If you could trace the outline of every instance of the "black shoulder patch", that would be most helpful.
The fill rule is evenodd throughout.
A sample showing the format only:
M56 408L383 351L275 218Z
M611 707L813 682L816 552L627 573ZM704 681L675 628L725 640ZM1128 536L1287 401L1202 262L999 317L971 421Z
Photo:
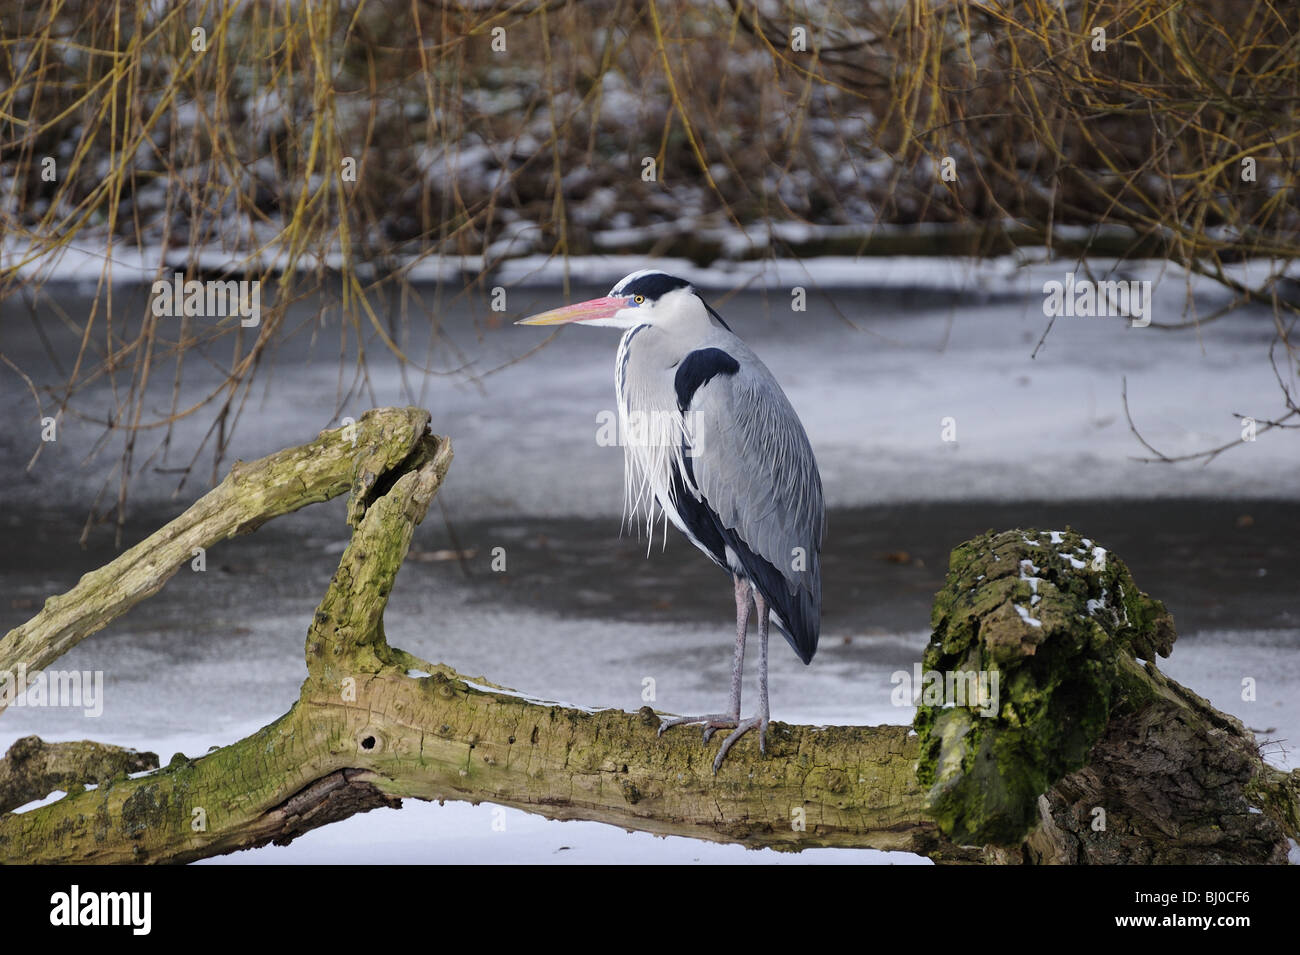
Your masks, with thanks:
M733 375L739 371L739 364L731 355L719 348L705 348L690 352L678 365L674 381L679 411L685 413L698 389L718 374Z
M653 272L634 279L618 290L616 294L628 296L643 295L648 301L654 301L668 292L677 289L689 287L690 283L683 279L660 272Z

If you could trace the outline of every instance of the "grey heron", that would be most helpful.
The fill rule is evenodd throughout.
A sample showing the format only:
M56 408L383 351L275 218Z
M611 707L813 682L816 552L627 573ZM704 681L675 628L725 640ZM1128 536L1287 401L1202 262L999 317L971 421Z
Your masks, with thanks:
M769 721L768 676L768 623L774 621L803 663L810 663L818 644L821 599L820 556L825 520L821 479L805 429L770 371L686 280L651 269L634 272L617 283L608 296L538 314L516 324L555 325L571 322L624 329L615 360L615 390L625 454L625 518L643 518L652 538L660 515L672 522L694 545L733 577L737 625L727 712L663 720L658 732L686 722L703 724L706 744L717 729L730 729L713 762L715 774L734 743L750 730L758 729L760 751L765 754ZM756 611L760 643L757 715L741 718L743 662L751 608Z

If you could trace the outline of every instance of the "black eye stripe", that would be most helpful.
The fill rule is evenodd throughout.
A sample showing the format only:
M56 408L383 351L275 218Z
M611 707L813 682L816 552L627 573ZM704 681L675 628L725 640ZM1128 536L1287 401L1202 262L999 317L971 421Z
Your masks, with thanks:
M629 296L642 295L645 299L653 301L670 291L682 288L688 288L690 283L683 279L665 274L656 272L636 278L617 291L617 294Z

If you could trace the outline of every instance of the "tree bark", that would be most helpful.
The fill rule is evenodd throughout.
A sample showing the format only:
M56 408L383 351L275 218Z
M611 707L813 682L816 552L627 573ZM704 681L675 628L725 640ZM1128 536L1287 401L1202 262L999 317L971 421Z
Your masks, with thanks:
M1140 591L1123 562L1075 531L1015 530L981 536L954 549L947 581L933 608L934 633L925 655L925 667L939 673L974 670L997 671L1003 692L997 714L981 719L970 707L922 704L914 722L922 741L918 775L929 788L927 802L943 831L963 843L989 844L988 861L1051 863L1284 863L1296 832L1300 772L1285 773L1264 763L1254 737L1242 723L1163 675L1152 661L1171 654L1176 637L1173 619L1161 602Z
M47 743L34 735L18 739L0 760L0 813L8 812L29 802L41 799L55 790L78 791L88 783L104 783L120 775L157 769L159 765L156 754L87 741L59 743Z
M156 593L179 569L194 558L196 548L207 549L222 540L253 531L272 518L351 490L349 523L356 523L378 480L414 451L429 422L428 412L407 408L366 413L356 425L321 433L314 442L269 455L249 464L237 461L223 482L173 521L108 564L84 575L72 591L48 598L41 612L0 639L0 677L25 669L30 677L138 602ZM12 697L11 692L0 694L0 712Z
M1011 739L1003 722L1017 723L1045 698L1039 687L1009 689L995 720L952 734L957 707L921 706L915 734L907 727L797 727L773 722L765 758L752 738L742 738L715 777L711 750L694 733L655 735L660 717L647 706L635 714L548 703L420 659L388 645L381 616L413 535L451 462L451 443L427 433L428 414L415 409L368 412L357 425L356 449L341 430L325 432L312 443L241 465L195 507L70 591L0 643L0 661L44 664L161 586L200 540L215 542L283 512L352 489L349 519L355 529L338 569L307 630L307 677L290 712L251 736L193 760L178 754L166 767L135 779L127 776L142 754L114 753L108 763L72 761L55 773L31 757L44 743L23 741L0 763L0 794L37 799L51 788L67 788L68 796L33 811L0 815L0 862L183 862L269 843L287 843L309 829L406 798L493 801L555 818L586 819L657 833L795 850L819 845L919 852L940 862L1101 862L1105 853L1146 861L1191 858L1206 841L1206 828L1184 829L1182 820L1191 811L1208 821L1230 819L1243 847L1240 862L1284 859L1287 834L1296 835L1298 777L1265 767L1241 725L1133 659L1133 647L1172 643L1172 629L1156 619L1088 624L1091 642L1060 658L1064 666L1098 650L1105 675L1082 684L1062 680L1059 692L1086 694L1089 712L1105 713L1070 739L1072 759L1041 759L1030 749L1004 766L1008 778L1028 781L991 813L987 800L961 798L989 782L972 758L974 740ZM1008 602L1019 599L1021 582L987 575L973 590L976 610L960 602L971 597L965 576L986 552L978 540L955 550L949 583L936 602L936 631L926 660L958 648L958 630L979 652L1006 644L1017 622L1032 632ZM1176 804L1151 799L1169 779L1177 755L1216 774L1182 773ZM1061 615L1080 607L1086 597L1062 574L1060 592L1048 596ZM1089 806L1104 799L1113 820L1107 841L1091 839ZM1036 646L1040 661L1063 631L1019 633L1015 646ZM1037 719L1055 719L1051 706L1036 709Z

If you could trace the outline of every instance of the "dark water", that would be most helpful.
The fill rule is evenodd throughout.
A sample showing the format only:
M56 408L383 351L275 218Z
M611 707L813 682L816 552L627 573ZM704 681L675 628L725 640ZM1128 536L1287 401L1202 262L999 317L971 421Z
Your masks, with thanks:
M925 627L933 594L942 586L951 547L988 529L1074 527L1128 563L1140 587L1166 601L1183 631L1222 628L1289 628L1300 624L1300 505L1286 502L1190 501L1047 504L932 504L832 511L823 559L825 633L847 636ZM647 557L644 544L615 538L616 529L605 522L539 521L525 525L477 523L455 528L463 545L476 547L502 538L502 530L527 528L517 574L502 582L479 570L469 580L478 599L507 599L552 612L644 619L648 615L680 620L702 617L730 601L726 578L679 540L670 540L666 554L657 542ZM438 532L440 546L452 546L445 530ZM450 563L441 573L460 572Z
M951 547L984 531L1020 527L1061 530L1069 524L1127 562L1141 588L1166 602L1183 634L1212 629L1288 629L1300 626L1300 504L1287 502L1179 500L1067 504L940 503L831 511L823 558L824 634L831 639L926 629L932 596L942 585ZM457 601L502 606L563 617L684 624L726 619L731 610L730 585L726 577L672 530L666 551L658 537L648 554L644 542L620 535L617 521L557 519L445 521L434 507L417 537L413 558L402 571L401 584L429 592L455 593ZM346 538L336 502L272 522L250 537L218 545L209 554L209 573L228 579L250 601L249 612L285 599L297 603L318 599L336 563L338 544ZM76 543L82 525L67 514L28 512L5 516L6 547L0 553L0 627L7 630L34 614L48 594L69 588L81 574L117 555L107 534L95 534L85 550ZM196 617L205 614L205 593L225 611L230 589L188 585L184 572L168 587L185 593L185 605ZM133 520L125 530L128 545L175 515L166 512ZM492 548L500 546L507 554L506 573L492 571ZM155 612L147 601L131 613L136 623ZM439 550L474 554L463 561Z

